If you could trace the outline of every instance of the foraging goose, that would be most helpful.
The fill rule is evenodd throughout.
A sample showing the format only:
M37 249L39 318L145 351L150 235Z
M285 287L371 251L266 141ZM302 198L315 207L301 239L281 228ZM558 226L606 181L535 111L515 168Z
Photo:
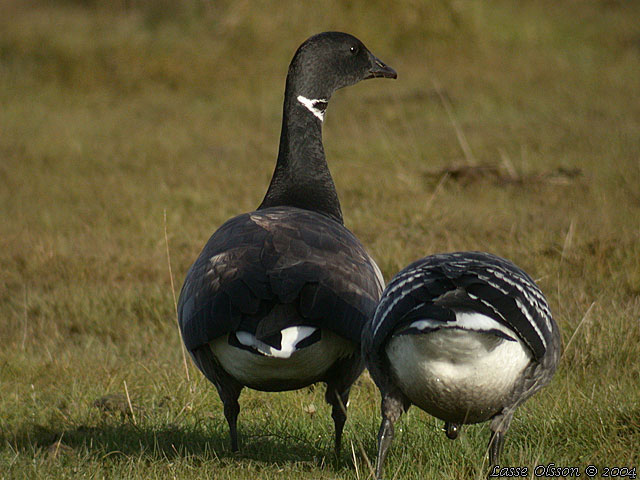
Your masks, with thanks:
M378 437L377 477L381 478L384 460L393 437L394 425L402 413L412 404L445 421L445 432L450 439L456 438L460 425L491 420L489 448L490 464L496 465L515 409L538 390L549 382L556 368L561 352L560 333L542 293L531 278L511 262L488 253L474 252L459 252L429 256L411 264L396 275L385 289L373 319L368 323L363 332L363 353L367 367L382 395L382 421Z
M327 383L326 400L331 406L335 429L335 449L339 452L350 387L364 368L360 347L362 328L373 314L384 285L379 269L354 235L344 227L340 204L324 155L321 128L328 101L335 90L372 77L396 78L396 72L378 59L356 38L345 33L327 32L310 38L301 45L291 61L286 82L282 128L276 167L266 195L257 210L228 220L212 236L187 274L179 299L178 316L183 340L196 365L217 388L229 426L232 451L238 450L237 432L238 398L243 387L266 391L294 390L318 382Z

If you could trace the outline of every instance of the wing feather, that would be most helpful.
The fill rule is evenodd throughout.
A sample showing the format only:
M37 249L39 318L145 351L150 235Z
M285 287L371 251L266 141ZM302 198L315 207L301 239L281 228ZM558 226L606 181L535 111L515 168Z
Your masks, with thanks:
M397 329L421 318L428 318L444 322L455 321L455 312L477 312L490 317L513 331L530 349L536 361L542 358L553 338L551 314L543 294L527 274L507 260L483 252L459 252L447 254L433 255L413 263L395 276L385 291L372 322L372 348L380 348Z
M377 268L359 241L341 224L320 214L291 207L274 207L238 216L228 221L214 233L187 274L179 300L178 313L180 326L186 346L192 350L226 333L237 330L240 326L253 334L258 330L263 334L272 333L274 328L302 325L310 325L327 328L358 343L364 323L372 317L382 289ZM269 314L277 305L291 305L285 320L272 318ZM277 323L260 326L261 321Z

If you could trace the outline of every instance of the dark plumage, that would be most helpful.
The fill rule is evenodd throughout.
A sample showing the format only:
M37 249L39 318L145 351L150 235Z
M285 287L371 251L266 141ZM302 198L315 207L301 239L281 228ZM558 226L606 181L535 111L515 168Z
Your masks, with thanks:
M231 218L214 233L187 274L179 299L178 316L184 342L198 368L215 384L224 405L224 413L229 424L232 449L238 449L236 423L239 410L238 398L243 386L266 391L277 391L297 389L319 381L327 383L326 399L332 406L336 432L335 447L339 450L350 387L364 368L359 345L363 326L372 316L383 287L380 271L356 237L344 227L339 201L325 158L322 144L321 127L328 101L335 90L377 76L396 78L396 73L371 54L357 38L343 33L327 32L310 38L299 47L290 65L286 84L282 129L277 163L268 191L258 210Z
M363 330L363 352L367 366L382 395L382 423L380 427L377 476L381 477L384 460L393 436L393 424L412 403L444 421L448 438L456 438L461 424L491 421L490 460L493 465L497 464L504 438L516 408L550 381L559 360L561 351L561 337L543 294L528 275L509 261L487 253L475 252L460 252L426 257L408 266L395 276L384 291L374 317Z

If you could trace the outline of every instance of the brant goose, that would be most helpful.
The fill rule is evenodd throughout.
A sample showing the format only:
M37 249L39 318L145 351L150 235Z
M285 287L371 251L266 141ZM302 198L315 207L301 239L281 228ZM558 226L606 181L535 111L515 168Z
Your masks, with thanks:
M374 77L397 78L396 72L374 56L357 38L344 33L326 32L311 37L300 46L291 61L286 82L282 127L276 167L266 195L257 210L230 219L213 234L188 272L179 298L178 315L183 340L196 365L218 390L229 426L232 451L238 451L237 428L238 398L244 386L261 391L280 391L298 389L320 381L327 383L326 400L331 406L335 429L335 450L339 452L350 387L364 368L360 346L362 327L372 317L384 285L380 270L359 241L344 225L337 193L325 159L321 129L328 101L335 90Z
M381 410L382 421L378 437L377 477L381 478L384 460L393 437L394 423L413 404L444 421L447 437L456 439L460 425L490 421L489 455L491 464L497 465L506 432L517 407L549 382L556 368L561 352L561 337L542 292L527 274L509 261L487 253L477 252L459 252L429 256L413 263L398 273L385 289L374 316L363 331L363 355L371 375L381 392L382 400Z

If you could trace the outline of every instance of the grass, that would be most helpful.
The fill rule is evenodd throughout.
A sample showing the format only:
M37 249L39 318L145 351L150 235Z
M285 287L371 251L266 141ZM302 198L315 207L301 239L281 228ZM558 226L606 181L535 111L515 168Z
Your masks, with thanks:
M325 147L349 228L364 242L388 279L409 262L430 253L467 249L487 250L514 260L537 279L563 332L566 351L553 384L518 410L508 437L503 461L508 465L639 466L640 424L640 108L640 36L638 3L609 1L383 2L223 2L150 0L26 2L10 0L0 4L0 339L0 478L230 478L368 479L367 459L374 461L379 397L367 375L353 389L342 455L337 462L331 456L332 424L321 387L280 394L245 391L241 398L241 454L231 454L218 395L189 362L190 380L185 374L176 326L167 246L176 288L211 232L230 216L253 209L260 202L273 169L279 133L284 74L295 47L310 34L330 29L351 31L400 73L398 81L371 81L335 94L325 124ZM454 443L445 438L437 421L414 408L402 420L386 466L398 478L483 479L487 426L471 426ZM501 175L451 175L447 170L470 163L495 166Z

